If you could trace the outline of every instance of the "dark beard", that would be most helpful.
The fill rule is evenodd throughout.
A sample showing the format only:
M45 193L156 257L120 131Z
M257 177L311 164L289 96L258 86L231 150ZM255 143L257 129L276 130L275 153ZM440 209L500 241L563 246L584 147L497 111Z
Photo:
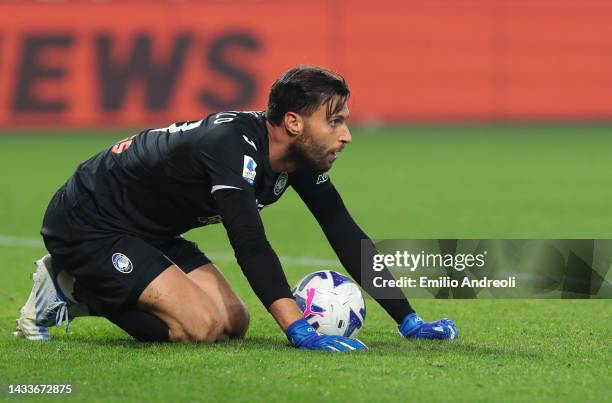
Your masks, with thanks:
M325 153L323 149L313 143L311 137L303 137L289 145L287 159L296 165L298 170L306 170L313 171L317 173L325 173L328 169L324 162ZM318 160L316 158L317 154L322 157Z

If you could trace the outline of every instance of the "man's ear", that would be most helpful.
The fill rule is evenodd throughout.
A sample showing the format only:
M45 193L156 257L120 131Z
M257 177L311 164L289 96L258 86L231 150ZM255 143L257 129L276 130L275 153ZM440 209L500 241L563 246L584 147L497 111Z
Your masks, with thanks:
M303 117L296 113L292 112L287 112L284 117L284 124L287 132L289 136L294 137L299 135L303 132L304 124Z

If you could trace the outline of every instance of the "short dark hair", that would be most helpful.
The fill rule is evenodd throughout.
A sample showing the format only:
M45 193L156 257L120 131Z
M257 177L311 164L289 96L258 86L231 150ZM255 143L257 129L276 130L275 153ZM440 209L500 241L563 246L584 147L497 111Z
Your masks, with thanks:
M287 112L295 112L308 117L322 104L327 104L328 108L327 114L330 116L340 111L348 99L350 92L347 82L341 75L330 70L321 67L305 65L299 65L285 72L275 81L270 90L266 116L269 122L277 126L281 124ZM336 97L340 97L339 101L334 106L332 100Z

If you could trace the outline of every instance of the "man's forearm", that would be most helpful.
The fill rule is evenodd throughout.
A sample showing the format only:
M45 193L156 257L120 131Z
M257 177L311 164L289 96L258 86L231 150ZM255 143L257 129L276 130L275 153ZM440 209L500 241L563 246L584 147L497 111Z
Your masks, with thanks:
M283 298L291 298L292 295L279 259L267 240L259 214L257 210L254 196L251 192L231 190L221 190L214 193L218 203L225 227L231 244L234 249L237 260L252 289L264 305L268 309L273 302Z
M366 240L368 244L365 253L377 254L376 248L369 238L361 229L351 217L338 195L336 193L336 201L330 204L337 208L320 211L316 215L327 238L342 264L349 274L368 292L371 272L362 273L361 258L362 240ZM376 300L398 324L406 315L415 312L400 289L391 289L388 293L388 298L384 299L376 298ZM386 279L393 279L389 270L385 268L376 275Z
M351 217L337 191L332 187L324 191L318 191L303 185L301 186L294 186L322 228L330 244L336 253L343 266L354 279L362 286L368 282L369 278L362 278L361 267L361 240L365 239L370 240L367 236L359 227ZM394 289L389 292L389 299L375 299L398 324L407 315L414 311L400 289ZM390 273L386 268L377 274L381 277L391 279ZM375 251L374 245L371 243L371 250ZM364 287L367 292L368 287Z
M367 240L370 244L370 248L365 252L370 252L375 253L376 249L367 236L352 221L353 229L356 237L351 240L347 237L328 235L328 238L338 257L347 271L362 287L366 292L371 286L371 278L368 273L364 276L361 270L361 255L362 239ZM400 289L394 288L388 291L388 298L374 298L397 323L401 322L406 315L415 312ZM388 280L393 279L392 275L386 267L376 275ZM359 237L355 234L360 233Z

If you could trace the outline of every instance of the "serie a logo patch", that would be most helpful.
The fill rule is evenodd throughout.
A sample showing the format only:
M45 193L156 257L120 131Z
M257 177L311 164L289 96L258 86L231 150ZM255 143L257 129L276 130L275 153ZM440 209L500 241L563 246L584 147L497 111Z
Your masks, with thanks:
M122 273L126 274L132 272L133 268L133 265L130 259L125 255L121 253L114 253L112 256L112 263L116 270Z
M252 157L248 156L249 155L244 155L243 170L242 176L244 180L246 180L248 183L253 184L256 176L256 170L257 164Z

